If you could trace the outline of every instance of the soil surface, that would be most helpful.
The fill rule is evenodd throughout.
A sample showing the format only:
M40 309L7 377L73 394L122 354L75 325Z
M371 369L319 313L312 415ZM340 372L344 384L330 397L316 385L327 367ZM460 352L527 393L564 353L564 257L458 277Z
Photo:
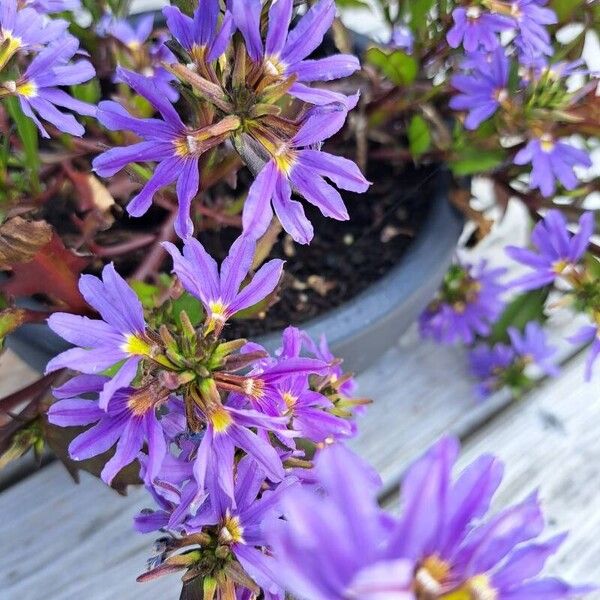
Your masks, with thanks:
M271 331L280 330L290 324L299 325L336 307L354 297L397 265L419 231L428 214L439 178L435 176L437 167L416 170L411 169L392 177L371 176L370 180L380 182L364 195L342 193L350 214L350 221L340 222L322 216L318 210L304 202L307 215L314 225L315 236L310 246L296 244L286 235L281 236L271 254L271 258L281 258L287 260L283 280L278 292L278 300L269 308L268 317L232 321L228 328L228 336L251 338ZM213 246L217 253L222 239ZM211 244L208 239L204 241L209 249Z

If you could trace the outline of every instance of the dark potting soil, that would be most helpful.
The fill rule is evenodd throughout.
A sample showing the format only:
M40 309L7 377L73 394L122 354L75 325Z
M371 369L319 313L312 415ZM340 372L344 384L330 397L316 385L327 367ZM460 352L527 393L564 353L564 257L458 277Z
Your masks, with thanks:
M342 193L350 215L349 221L339 222L322 216L318 210L304 202L307 216L314 225L315 236L310 245L295 244L288 235L280 236L269 257L287 260L277 300L268 311L268 317L234 320L228 325L227 338L252 338L271 331L281 330L290 324L299 325L337 307L357 295L383 276L401 261L403 255L418 233L429 211L439 180L435 175L439 167L416 169L412 168L399 173L387 173L387 177L371 177L372 181L380 182L363 195ZM204 245L210 250L212 246L209 233ZM223 239L220 235L213 250L222 245Z

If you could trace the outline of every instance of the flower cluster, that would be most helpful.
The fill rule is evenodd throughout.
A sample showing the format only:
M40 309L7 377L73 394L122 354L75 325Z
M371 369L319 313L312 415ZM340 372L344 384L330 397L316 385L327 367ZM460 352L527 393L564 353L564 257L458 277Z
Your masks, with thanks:
M455 264L446 275L442 287L435 298L420 316L419 324L422 337L434 339L437 343L452 344L459 342L469 344L473 343L477 336L486 336L490 331L490 326L500 314L505 306L502 296L507 287L498 280L506 273L504 268L489 268L484 261L477 265Z
M464 47L465 55L461 65L462 73L452 77L452 85L459 92L450 100L450 106L456 110L469 111L464 124L467 129L476 129L485 121L496 114L495 126L501 135L518 136L524 140L516 149L513 159L515 165L531 165L529 185L532 190L538 188L545 197L554 195L557 181L567 190L573 190L579 183L573 167L591 167L591 161L586 152L561 139L557 132L562 124L570 121L569 111L581 95L581 90L576 94L568 91L567 77L577 72L584 79L589 75L581 67L581 61L569 64L562 62L552 64L548 61L554 52L547 26L557 23L556 15L543 0L518 0L510 2L495 1L456 8L453 13L454 26L447 34L448 43L454 48ZM500 33L513 31L512 42L502 46ZM519 68L522 76L509 76Z
M340 600L344 598L420 600L466 598L530 599L535 598L571 598L591 591L591 587L570 585L561 580L541 575L545 563L560 547L566 535L540 540L545 525L537 494L492 516L487 516L492 499L502 480L503 464L492 455L482 455L463 470L455 480L452 474L459 448L456 439L443 438L409 468L402 483L401 514L397 516L383 512L376 502L377 475L341 444L320 451L315 467L316 487L291 490L282 497L281 508L287 519L270 522L267 536L272 546L276 564L273 572L277 581L298 598L316 600Z
M180 537L179 545L199 541L203 549L188 556L188 563L174 562L190 570L207 586L215 580L223 591L242 581L247 589L268 588L269 559L263 553L266 543L261 532L261 522L272 515L275 502L283 490L304 478L302 471L311 465L305 444L317 446L354 436L353 413L362 401L352 399L353 380L345 376L324 342L316 344L301 331L290 327L284 332L281 350L270 356L264 348L241 340L225 341L220 337L228 321L239 312L264 300L278 286L283 261L271 260L248 278L255 252L255 241L244 235L235 241L220 269L197 240L189 238L181 252L171 243L167 248L173 259L175 272L187 292L201 303L205 312L204 323L195 328L184 311L180 316L181 327L152 326L153 316L146 317L136 294L109 264L100 279L87 274L81 278L80 291L102 318L94 320L84 316L56 313L48 320L52 329L75 346L48 363L48 373L67 366L81 373L53 392L58 400L49 408L48 421L62 427L78 426L89 427L72 440L68 450L73 460L84 460L115 448L101 473L102 479L109 485L123 468L137 460L143 480L158 509L140 514L136 525L143 531L165 529ZM157 567L158 572L171 569L173 560L166 560Z
M89 81L96 73L90 62L84 58L76 59L79 49L79 40L67 32L68 22L62 19L50 19L44 14L74 7L77 2L43 2L23 3L16 0L0 0L0 98L17 97L23 113L33 120L44 137L50 137L41 121L47 121L63 132L77 136L83 135L84 129L71 114L62 112L56 107L62 107L82 115L95 116L96 107L72 97L60 88Z
M279 0L270 7L265 42L261 36L262 1L234 1L222 14L218 0L209 0L195 10L193 17L185 16L177 7L165 7L164 13L172 39L171 46L184 61L161 57L164 66L188 91L189 107L182 119L163 90L163 71L155 71L148 77L120 67L116 75L160 113L161 120L132 117L122 105L112 101L99 103L98 119L107 128L114 131L129 130L143 140L133 145L108 150L93 162L98 175L109 177L133 162L158 162L152 176L126 209L133 217L146 213L156 192L176 181L179 213L175 226L178 235L184 238L194 233L191 205L200 188L200 161L211 150L231 142L257 177L244 205L243 222L245 233L256 239L266 232L273 216L271 203L283 227L299 243L309 243L314 232L300 203L292 198L292 191L297 193L327 216L342 221L349 216L338 191L326 182L325 177L342 189L365 192L369 184L351 161L320 152L317 146L340 129L358 97L312 88L306 85L315 81L328 81L345 77L360 68L354 56L338 55L317 59L306 59L321 43L335 16L334 0L319 0L288 33L293 9L292 0ZM109 28L130 46L148 34L143 21L140 33L121 26ZM242 38L233 35L237 28ZM293 108L281 109L290 103Z

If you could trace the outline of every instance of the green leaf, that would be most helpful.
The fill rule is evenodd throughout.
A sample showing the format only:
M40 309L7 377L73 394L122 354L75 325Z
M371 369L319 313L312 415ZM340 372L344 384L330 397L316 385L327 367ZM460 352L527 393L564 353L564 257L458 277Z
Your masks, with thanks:
M521 331L525 328L526 324L532 321L537 321L543 323L547 318L544 310L546 301L549 294L549 287L531 291L520 295L510 302L494 325L488 339L489 343L505 342L509 340L507 331L509 327L514 327Z
M157 308L157 301L161 291L159 287L139 280L131 280L130 285L140 300L144 308L149 309Z
M584 4L585 0L551 0L550 6L556 13L560 23L570 22L577 9Z
M419 115L415 115L411 120L407 131L410 150L414 158L417 158L427 151L431 145L431 136L428 125L424 118Z
M469 147L464 149L456 160L450 162L450 166L455 176L465 176L488 171L501 164L506 156L504 150L481 150L473 147Z
M92 104L97 104L101 98L101 91L99 79L95 78L86 83L73 86L71 88L72 95L77 99Z
M40 164L38 138L38 131L36 125L24 114L16 97L10 97L6 99L8 111L17 128L17 131L23 145L25 156L25 163L30 175L32 186L35 191L39 191L39 178Z
M172 313L173 318L180 329L182 328L180 317L181 312L185 311L191 322L194 327L198 326L204 318L204 311L202 305L198 299L185 291L179 298L173 302Z
M600 258L588 253L585 257L585 265L587 270L593 279L600 282Z
M423 31L427 24L427 16L435 4L435 0L412 0L410 5L411 7L411 21L412 29L416 32Z
M342 9L366 9L371 10L369 3L364 0L336 0L336 5Z
M386 50L376 47L372 47L367 50L366 57L367 61L379 69L392 83L403 86L410 85L416 78L418 71L418 65L416 59L400 50Z

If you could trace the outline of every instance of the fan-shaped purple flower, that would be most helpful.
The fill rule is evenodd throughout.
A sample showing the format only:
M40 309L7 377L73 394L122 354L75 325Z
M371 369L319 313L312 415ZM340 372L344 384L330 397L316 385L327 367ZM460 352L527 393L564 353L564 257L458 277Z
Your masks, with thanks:
M533 271L514 280L511 285L524 290L536 289L552 284L562 273L578 264L586 251L589 241L594 229L594 217L592 212L584 213L579 220L579 231L573 235L569 233L568 224L564 216L559 210L553 209L548 212L542 221L536 224L532 232L531 237L535 250L511 246L506 247L506 252L512 259L533 269Z
M248 285L240 289L252 266L256 245L255 241L247 236L241 235L233 244L227 257L223 262L219 273L216 261L208 254L200 242L193 238L189 238L184 242L183 255L172 243L163 243L165 248L173 258L175 272L188 292L201 301L207 313L207 326L219 332L231 316L262 301L275 289L280 280L284 262L278 259L270 260L258 270Z
M69 368L88 374L98 374L122 361L124 361L115 375L105 383L101 392L99 403L101 408L105 410L114 392L120 388L129 386L136 374L138 365L142 357L150 355L151 343L147 337L142 306L136 294L116 272L113 265L109 264L102 270L102 279L89 275L82 275L79 284L79 289L86 300L101 316L101 320L93 320L83 316L55 312L47 321L51 329L70 343L79 347L67 350L51 360L46 367L47 373L63 368Z

